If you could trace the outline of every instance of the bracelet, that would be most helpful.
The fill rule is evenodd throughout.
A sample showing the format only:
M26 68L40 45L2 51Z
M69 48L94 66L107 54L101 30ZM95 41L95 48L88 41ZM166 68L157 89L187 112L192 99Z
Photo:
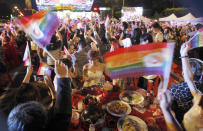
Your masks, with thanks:
M190 56L180 56L182 57L178 57L181 58L188 58Z

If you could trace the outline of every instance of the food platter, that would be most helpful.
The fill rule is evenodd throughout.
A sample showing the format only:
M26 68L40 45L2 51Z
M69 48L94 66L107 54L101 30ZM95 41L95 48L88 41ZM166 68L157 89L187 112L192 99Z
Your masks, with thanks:
M148 129L146 123L141 119L135 116L129 115L127 115L119 119L117 123L117 127L119 131L148 131Z
M134 105L142 103L144 100L144 99L143 95L138 92L134 91L125 91L121 93L120 93L119 97L121 101L123 101L129 104Z
M92 124L96 125L100 124L100 121L104 119L105 115L105 111L96 107L97 106L92 105L90 106L86 109L82 111L81 116L82 123L83 122L86 124Z
M99 103L99 99L95 96L87 94L89 95L85 96L85 98L83 98L83 103L88 106L89 105L97 105Z
M121 117L122 117L131 113L131 108L129 104L119 100L114 100L116 101L111 101L113 102L108 103L106 109L107 107L107 112L114 116Z

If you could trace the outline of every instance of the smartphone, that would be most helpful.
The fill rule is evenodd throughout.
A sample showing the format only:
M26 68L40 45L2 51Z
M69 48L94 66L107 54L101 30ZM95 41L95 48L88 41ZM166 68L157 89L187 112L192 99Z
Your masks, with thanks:
M42 75L35 75L34 77L35 81L45 82L44 81L44 76Z

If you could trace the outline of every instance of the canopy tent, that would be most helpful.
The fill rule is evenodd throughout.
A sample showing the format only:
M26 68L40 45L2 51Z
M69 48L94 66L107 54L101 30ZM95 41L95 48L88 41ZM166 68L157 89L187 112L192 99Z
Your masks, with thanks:
M189 21L195 25L198 24L203 24L203 17L199 17L201 18L196 18Z
M177 18L176 21L190 21L196 19L191 13L188 13L188 14L182 17Z
M159 17L159 21L172 21L177 19L177 17L173 12L171 15L166 17L160 18Z
M141 20L145 22L150 22L152 20L144 16L141 16Z

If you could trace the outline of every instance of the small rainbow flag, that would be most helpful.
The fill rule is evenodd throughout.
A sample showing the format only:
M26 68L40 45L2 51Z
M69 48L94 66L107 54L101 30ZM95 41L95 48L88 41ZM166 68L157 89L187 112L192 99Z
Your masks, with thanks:
M59 24L59 20L57 16L53 13L48 11L43 10L36 13L31 16L20 18L16 21L24 30L36 43L40 48L43 48L50 43L51 38L53 34L56 30Z
M40 63L39 69L38 70L37 75L46 75L51 76L52 68L48 66L48 65L44 63Z
M27 43L26 47L23 58L24 64L24 66L30 66L31 64L31 58L30 51L28 43Z
M169 76L171 68L172 61L174 48L175 43L151 43L153 44L141 45L137 45L126 48L121 48L115 51L111 52L108 53L104 55L104 60L109 71L110 71L110 75L112 79L141 76L146 75L163 75L165 79L170 77Z
M110 22L110 19L108 15L107 16L105 20L105 27L107 28Z
M191 49L201 47L203 47L203 28L200 28L196 34L189 40L191 48Z

